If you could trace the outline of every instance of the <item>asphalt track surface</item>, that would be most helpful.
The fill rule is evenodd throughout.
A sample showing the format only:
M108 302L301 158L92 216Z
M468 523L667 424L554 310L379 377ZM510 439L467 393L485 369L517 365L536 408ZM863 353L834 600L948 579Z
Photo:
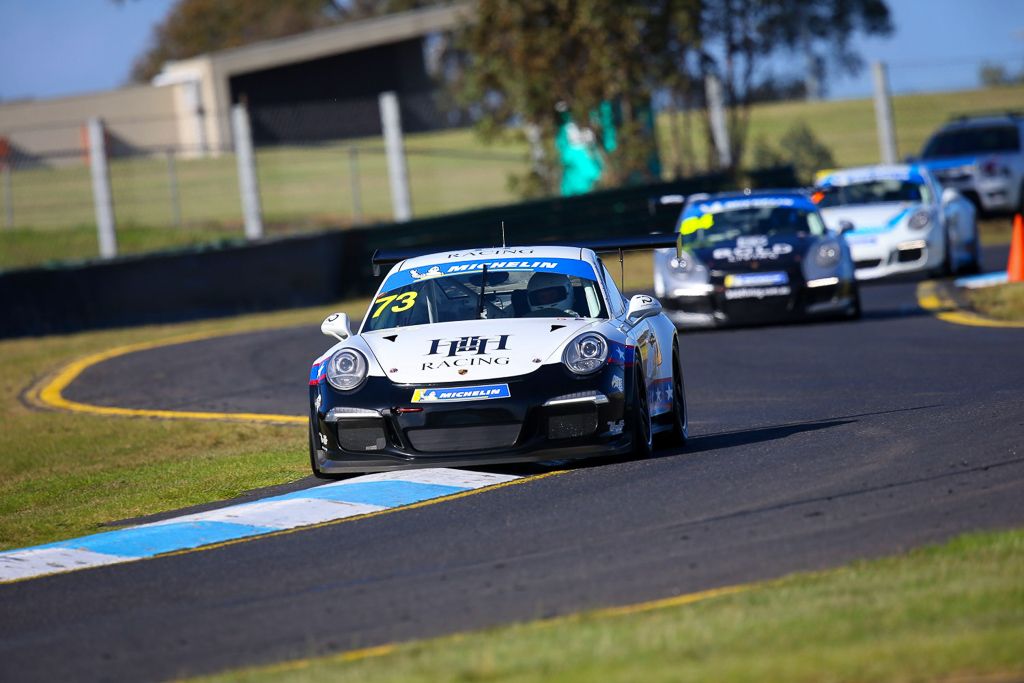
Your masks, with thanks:
M960 326L937 320L917 308L913 282L864 287L864 320L683 334L681 341L692 437L684 452L662 451L650 459L575 466L562 474L423 507L204 551L0 585L0 680L158 680L305 657L688 593L889 554L972 530L1014 527L1024 523L1024 373L1021 366L1024 331ZM73 400L129 407L304 414L308 365L328 344L314 325L159 348L113 359L88 370L65 392ZM224 430L247 439L245 425L224 423Z

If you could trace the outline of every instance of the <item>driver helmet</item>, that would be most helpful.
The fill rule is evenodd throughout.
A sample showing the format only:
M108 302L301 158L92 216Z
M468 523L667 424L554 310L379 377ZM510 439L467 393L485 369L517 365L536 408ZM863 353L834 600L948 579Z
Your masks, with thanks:
M532 275L527 285L527 297L531 311L550 309L565 311L571 309L573 302L573 293L568 276L562 274L537 272Z

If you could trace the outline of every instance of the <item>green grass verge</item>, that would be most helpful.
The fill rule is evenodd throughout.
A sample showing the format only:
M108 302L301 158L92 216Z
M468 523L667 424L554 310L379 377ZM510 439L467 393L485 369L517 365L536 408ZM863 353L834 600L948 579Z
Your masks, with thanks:
M1007 284L975 289L966 290L971 306L978 312L990 318L1005 321L1024 321L1024 283L1009 283Z
M202 332L237 332L301 324L316 325L330 310L345 310L360 317L365 310L365 301L341 305L201 322L0 341L0 481L0 550L52 541L98 531L107 522L228 498L250 489L290 481L306 475L309 466L304 426L244 425L213 422L99 416L32 409L21 398L27 388L73 359L120 345Z
M1024 673L1024 531L967 534L947 543L880 560L864 561L834 570L795 575L741 592L692 604L618 616L595 614L504 627L400 645L390 652L353 661L337 656L226 674L203 680L228 681L360 682L518 681L646 681L788 682L853 681L1019 680Z

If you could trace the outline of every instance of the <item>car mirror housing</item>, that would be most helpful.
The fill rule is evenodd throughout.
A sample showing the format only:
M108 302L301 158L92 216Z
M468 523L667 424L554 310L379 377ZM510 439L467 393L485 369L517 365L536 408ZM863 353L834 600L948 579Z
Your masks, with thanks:
M639 294L634 296L630 299L626 317L629 322L638 322L643 319L657 315L662 312L662 306L658 300L648 295Z
M839 234L845 234L853 231L855 228L854 224L848 220L843 220L839 222Z
M942 190L941 200L944 205L953 203L960 199L962 196L959 191L951 187L947 187Z
M347 314L343 312L336 312L328 316L321 325L321 332L326 335L333 337L339 340L344 340L352 336L352 332L349 318Z

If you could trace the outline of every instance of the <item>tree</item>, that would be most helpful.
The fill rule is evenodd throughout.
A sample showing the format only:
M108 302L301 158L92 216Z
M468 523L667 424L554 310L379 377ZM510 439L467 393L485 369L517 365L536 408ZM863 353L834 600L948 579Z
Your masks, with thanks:
M684 112L702 106L705 133L711 138L703 87L711 74L720 80L724 93L734 166L743 158L751 103L779 91L780 82L774 81L766 66L772 53L789 52L802 55L820 80L829 72L855 72L863 64L849 44L854 33L887 34L893 29L885 0L638 0L629 4L604 0L479 0L476 22L465 30L461 45L469 54L461 90L465 102L474 103L481 115L479 129L486 140L503 134L516 123L534 148L534 168L528 177L517 179L524 193L551 192L557 181L551 159L555 125L555 104L565 101L575 120L601 126L591 115L602 102L613 101L622 105L621 143L609 158L607 183L614 184L642 174L653 143L636 111L637 104L649 102L653 93L667 93L670 112L681 105ZM669 117L671 137L678 160L688 155L690 118L687 113L681 134L675 115Z
M478 129L487 141L505 134L516 123L524 124L514 128L534 146L534 167L526 178L515 179L522 194L553 193L559 179L552 160L557 123L556 106L561 102L576 122L594 129L598 140L604 136L601 119L595 115L603 103L616 102L620 113L615 150L608 157L607 177L613 185L635 174L645 175L646 160L650 155L653 136L644 134L644 120L638 107L649 104L651 91L656 81L647 44L655 27L649 20L653 3L621 3L614 0L523 0L513 3L496 0L480 0L475 21L465 28L459 46L470 54L460 86L462 99L478 107Z
M156 27L151 47L134 61L130 79L137 82L147 82L160 71L165 61L185 59L204 53L295 34L347 21L439 3L421 0L178 0L162 23Z
M750 107L757 94L758 75L769 55L782 51L803 54L818 72L817 77L823 77L830 68L841 73L856 73L863 65L862 58L850 48L850 39L856 32L887 36L892 30L890 14L884 0L696 0L700 6L691 19L698 22L701 41L696 47L701 74L705 77L714 74L721 80L728 110L728 124L733 164L739 163L745 149Z

